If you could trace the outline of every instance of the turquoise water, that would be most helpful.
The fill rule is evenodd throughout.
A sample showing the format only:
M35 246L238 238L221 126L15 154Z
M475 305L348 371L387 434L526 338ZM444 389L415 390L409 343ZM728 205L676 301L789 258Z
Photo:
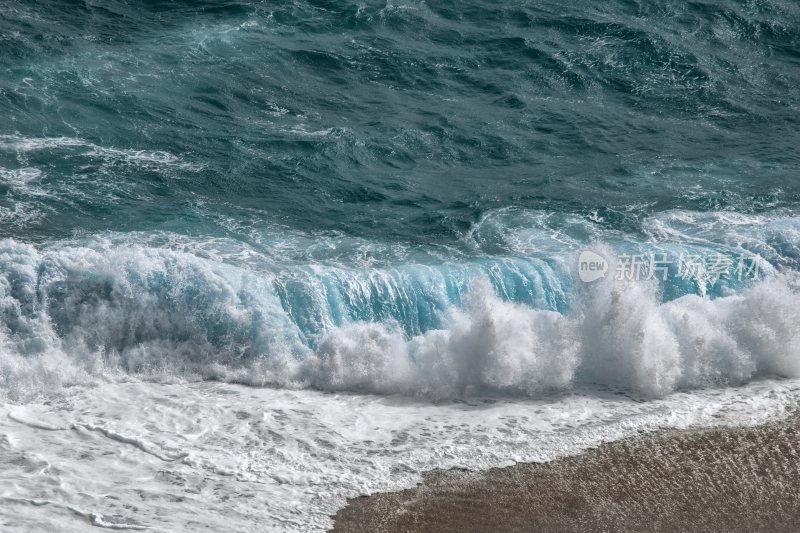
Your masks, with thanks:
M636 2L270 2L65 1L11 2L0 5L0 238L0 312L5 360L0 384L31 387L50 356L70 361L78 375L108 372L188 372L249 382L330 384L287 369L295 362L317 357L343 329L377 325L409 342L433 331L455 331L453 313L473 309L473 284L488 280L492 310L509 303L569 318L595 302L575 276L576 255L587 246L610 253L718 254L758 258L762 278L793 276L800 263L800 6L790 1ZM647 294L656 306L688 296L730 298L759 284L757 279L679 278L674 271ZM792 313L768 324L775 342L792 347L798 325ZM708 373L711 381L748 377L742 369ZM774 292L791 305L795 288ZM730 341L750 353L756 340Z

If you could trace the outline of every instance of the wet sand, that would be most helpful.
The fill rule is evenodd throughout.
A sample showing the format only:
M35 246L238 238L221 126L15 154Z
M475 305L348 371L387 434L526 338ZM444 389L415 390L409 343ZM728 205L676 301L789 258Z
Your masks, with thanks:
M800 531L800 425L795 420L752 428L727 428L658 433L606 444L580 455L541 464L523 464L477 473L462 471L435 471L426 475L422 484L413 489L352 499L335 516L334 532L457 532L618 531Z

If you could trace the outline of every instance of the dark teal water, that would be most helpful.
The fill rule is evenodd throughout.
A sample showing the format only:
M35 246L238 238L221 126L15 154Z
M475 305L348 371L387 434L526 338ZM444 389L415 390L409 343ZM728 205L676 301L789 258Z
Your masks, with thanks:
M758 254L768 275L797 270L800 254L800 5L793 1L431 2L41 1L8 0L0 5L0 208L2 307L6 351L28 359L56 348L71 353L118 354L135 370L144 364L130 354L139 349L183 360L212 350L225 367L286 352L300 358L328 331L360 321L396 325L407 337L442 327L446 308L460 305L474 278L487 277L499 299L567 314L576 307L574 259L585 246L602 246L604 250ZM666 301L690 293L720 295L741 290L746 284L702 279L663 282L659 298Z

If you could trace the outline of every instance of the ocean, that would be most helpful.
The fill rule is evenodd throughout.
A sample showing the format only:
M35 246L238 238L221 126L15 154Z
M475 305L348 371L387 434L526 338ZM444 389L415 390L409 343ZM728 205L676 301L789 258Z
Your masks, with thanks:
M84 531L88 526L152 530L322 531L349 496L413 486L430 468L483 468L558 457L642 431L714 424L752 424L785 414L798 402L800 375L800 5L779 0L557 2L553 1L325 1L9 0L0 4L0 407L0 526L9 531Z

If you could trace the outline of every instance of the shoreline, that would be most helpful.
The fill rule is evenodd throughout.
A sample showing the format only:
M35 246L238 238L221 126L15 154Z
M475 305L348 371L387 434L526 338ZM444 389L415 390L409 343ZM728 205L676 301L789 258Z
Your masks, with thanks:
M524 463L478 472L459 470L433 470L413 489L352 498L334 516L333 532L380 532L615 531L800 531L800 424L794 415L787 420L753 427L722 427L707 429L667 430L604 444L580 454L544 463Z

